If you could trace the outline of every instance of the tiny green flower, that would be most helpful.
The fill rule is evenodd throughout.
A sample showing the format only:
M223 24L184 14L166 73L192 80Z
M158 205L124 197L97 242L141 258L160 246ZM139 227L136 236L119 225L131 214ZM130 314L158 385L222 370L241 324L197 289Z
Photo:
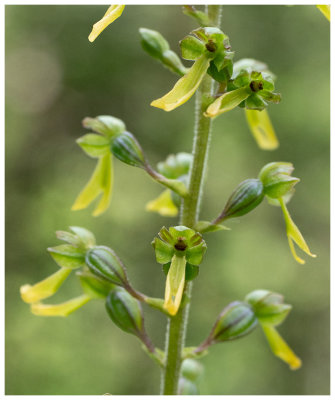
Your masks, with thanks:
M93 28L88 38L90 42L93 42L100 34L104 29L118 18L120 17L125 7L125 5L111 5L106 12L103 17L103 18L93 25Z
M288 211L286 204L293 194L295 184L299 182L299 178L291 177L294 168L291 163L281 162L275 162L267 164L263 167L259 174L259 178L262 182L264 187L264 193L268 198L270 204L281 206L286 226L286 230L290 249L294 258L298 263L303 264L306 262L297 255L294 246L294 242L307 254L312 257L316 257L316 255L312 254L307 244L298 228L293 221Z
M203 256L206 250L206 244L199 233L184 226L178 226L174 227L170 227L168 231L164 226L159 233L160 240L156 237L152 243L155 250L156 257L156 261L161 264L167 264L171 262L167 276L166 282L164 308L173 316L178 312L184 291L186 266L187 263L195 266L199 265L202 261Z

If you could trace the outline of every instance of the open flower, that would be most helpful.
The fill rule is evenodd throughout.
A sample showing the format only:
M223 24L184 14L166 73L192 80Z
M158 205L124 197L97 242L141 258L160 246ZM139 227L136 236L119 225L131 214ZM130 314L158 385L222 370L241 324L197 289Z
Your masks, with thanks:
M88 38L90 42L93 42L100 34L104 29L118 18L120 17L125 7L125 5L111 5L106 12L103 17L103 18L93 25L93 28Z
M291 163L281 162L275 162L267 164L263 167L259 174L259 179L262 181L264 189L264 193L268 198L270 204L280 206L282 209L286 225L286 230L290 249L294 258L298 263L303 264L306 262L297 255L294 246L294 242L307 254L312 257L316 257L316 255L312 254L307 244L298 228L293 221L287 209L286 204L290 199L294 192L294 187L300 180L297 178L290 176L294 169L293 165Z
M189 60L194 60L195 62L185 75L179 79L171 91L164 96L152 102L151 105L155 107L160 108L166 111L170 111L180 106L190 99L201 83L211 63L215 63L217 69L221 71L226 66L227 60L231 59L233 54L230 50L228 38L224 33L217 28L211 27L205 27L192 31L191 34L181 41L182 58Z
M205 242L200 234L184 226L177 226L175 227L170 227L168 231L164 226L159 233L160 238L155 238L152 244L155 250L156 257L156 261L161 264L165 265L169 264L166 282L164 307L170 315L174 316L178 312L181 302L184 290L186 275L186 268L187 264L194 266L198 266L201 262L207 247Z

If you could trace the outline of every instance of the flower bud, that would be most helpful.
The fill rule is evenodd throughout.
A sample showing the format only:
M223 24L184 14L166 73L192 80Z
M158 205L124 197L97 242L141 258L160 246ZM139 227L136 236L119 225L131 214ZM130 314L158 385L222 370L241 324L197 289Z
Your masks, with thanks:
M181 371L181 375L186 379L193 382L197 381L199 378L203 373L203 367L201 363L196 360L188 358L182 362Z
M85 264L85 251L77 247L68 244L65 244L53 247L50 247L47 249L50 254L56 263L61 267L72 269L79 268Z
M64 241L73 246L85 250L95 246L96 242L93 233L84 228L80 227L70 227L70 229L73 233L68 232L64 231L56 231L56 237L60 240Z
M188 16L195 19L200 26L204 27L209 26L213 26L213 24L206 13L198 10L193 6L189 5L184 5L183 8L183 13Z
M114 251L107 247L103 246L98 246L93 248L86 253L85 261L87 265L91 272L99 277L104 279L114 284L122 286L128 282L124 265L121 261L117 256Z
M262 182L258 179L247 179L238 185L228 200L223 211L220 215L215 221L215 225L216 224L226 219L231 218L239 217L244 215L250 212L260 204L264 197L263 188Z
M183 377L180 377L178 383L178 395L190 395L188 396L195 395L199 395L199 390L196 384L193 382Z
M252 331L257 325L257 320L255 314L252 309L248 304L242 302L236 301L229 304L222 312L219 316L211 332L209 342L216 343L223 342L236 339L246 335Z
M145 168L147 164L143 151L139 143L131 133L125 131L114 138L112 142L111 149L112 153L121 161L129 165L141 168Z
M85 128L91 129L95 132L99 133L108 137L113 137L116 135L123 133L126 129L126 127L122 120L119 119L112 116L102 115L95 118L86 117L82 122Z
M260 323L264 324L268 324L274 326L281 324L286 318L292 307L291 305L283 303L283 296L279 294L271 292L267 290L257 290L252 292L246 296L245 301L250 304L254 311L256 316Z
M169 44L163 36L159 32L152 30L144 28L140 28L139 32L141 36L141 44L143 48L149 55L163 63L164 66L168 68L172 71L180 75L184 75L187 69L183 65L181 61L175 52L171 51Z
M133 334L142 338L144 330L142 310L139 301L132 297L127 291L122 288L116 288L111 291L107 297L106 302L106 308L109 315L112 320L119 328L128 333Z
M175 154L170 154L165 161L157 163L157 169L161 174L167 178L172 179L176 179L184 175L188 174L193 157L191 154L183 152Z
M291 192L293 188L301 179L290 176L294 169L292 163L282 162L273 162L264 166L261 170L259 174L259 178L262 182L264 187L264 194L271 198L278 199L282 197Z

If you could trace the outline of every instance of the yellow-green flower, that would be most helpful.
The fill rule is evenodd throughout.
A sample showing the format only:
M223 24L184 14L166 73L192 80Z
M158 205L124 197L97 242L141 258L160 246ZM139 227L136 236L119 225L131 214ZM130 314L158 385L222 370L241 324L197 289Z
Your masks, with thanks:
M302 363L300 359L292 350L278 332L274 326L267 324L261 324L264 333L267 339L271 349L274 354L288 364L293 371L300 368Z
M266 109L262 110L263 111L245 109L246 118L250 129L259 147L264 150L273 150L279 147L279 143L267 111Z
M328 20L329 22L330 20L330 5L316 5L316 6Z
M93 28L88 38L90 42L93 42L100 34L104 29L118 18L120 17L125 7L125 5L111 5L108 9L103 17L103 18L93 25Z
M282 197L279 200L283 213L286 225L286 228L289 246L291 250L293 256L296 261L301 264L305 264L305 261L297 255L295 250L294 243L302 250L308 255L314 258L317 256L312 254L307 244L298 228L293 221L288 211L285 203Z

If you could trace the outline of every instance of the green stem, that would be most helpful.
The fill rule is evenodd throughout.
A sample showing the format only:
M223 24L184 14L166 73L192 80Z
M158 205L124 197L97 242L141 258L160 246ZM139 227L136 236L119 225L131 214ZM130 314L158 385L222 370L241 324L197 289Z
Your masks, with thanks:
M211 119L204 116L203 113L207 105L207 101L204 95L213 94L214 88L214 82L209 75L206 75L196 94L195 121L193 153L193 160L188 190L190 195L184 199L181 212L180 223L192 229L197 222L201 203L202 193L202 189L207 163L211 129ZM181 308L175 316L169 318L167 329L166 346L166 362L162 385L162 393L165 395L176 395L178 392L178 384L182 359L182 354L184 343L190 302L186 306ZM207 12L211 20L219 26L221 5L207 5ZM190 300L191 295L192 283L185 284L185 292Z

